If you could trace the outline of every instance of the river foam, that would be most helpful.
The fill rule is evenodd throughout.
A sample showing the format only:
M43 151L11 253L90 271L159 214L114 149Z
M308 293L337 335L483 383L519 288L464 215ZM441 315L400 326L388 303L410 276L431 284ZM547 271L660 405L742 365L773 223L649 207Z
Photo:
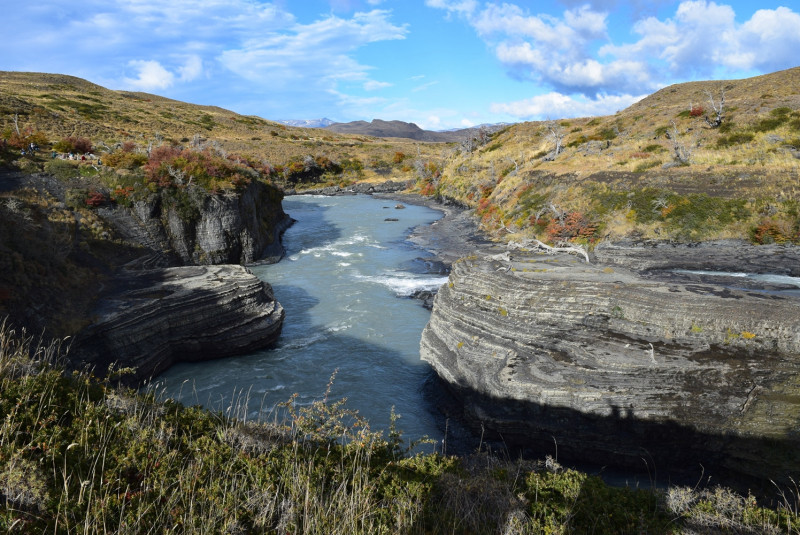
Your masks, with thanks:
M431 388L433 372L419 357L420 335L431 314L417 300L403 299L419 290L436 291L447 279L438 273L425 273L426 253L406 241L411 229L438 220L440 212L412 205L392 213L395 221L386 221L387 202L365 196L334 197L286 197L283 208L297 221L283 236L288 255L276 265L251 267L258 276L272 285L276 298L285 307L286 315L282 334L275 348L238 358L174 366L160 377L169 395L187 404L199 403L222 411L234 398L232 392L248 392L248 417L271 417L294 393L299 406L324 397L331 375L335 377L329 399L348 398L347 405L366 417L374 430L388 429L392 408L401 416L400 427L409 440L427 436L441 440L443 433L439 414L424 393ZM180 386L190 380L191 388Z

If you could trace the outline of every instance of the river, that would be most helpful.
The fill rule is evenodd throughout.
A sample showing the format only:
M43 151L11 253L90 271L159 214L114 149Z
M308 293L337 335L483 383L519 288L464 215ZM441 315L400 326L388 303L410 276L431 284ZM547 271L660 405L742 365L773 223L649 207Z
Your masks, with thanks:
M282 334L275 348L240 357L173 366L156 380L163 394L188 405L198 405L222 411L247 399L247 418L274 418L276 407L297 393L296 403L302 406L323 398L330 379L335 374L329 400L347 399L346 407L358 410L370 423L372 429L388 430L392 408L400 417L397 424L407 442L426 436L441 443L444 424L435 407L436 386L431 368L419 358L420 335L430 316L419 300L407 298L416 290L437 288L447 280L444 274L428 272L427 254L406 240L414 226L430 224L441 216L441 212L413 204L397 209L396 202L365 196L287 196L283 209L298 221L283 235L286 256L278 264L250 268L263 280L271 284L286 313Z

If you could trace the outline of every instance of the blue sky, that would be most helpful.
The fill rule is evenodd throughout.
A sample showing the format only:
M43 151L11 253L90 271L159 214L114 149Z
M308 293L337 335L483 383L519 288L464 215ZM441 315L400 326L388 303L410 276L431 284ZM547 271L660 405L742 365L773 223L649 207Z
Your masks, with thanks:
M0 70L73 74L112 89L138 90L199 104L215 105L272 120L328 117L338 121L384 119L414 122L426 129L458 128L480 124L610 114L669 84L694 80L742 78L800 65L800 1L770 1L581 0L488 2L476 0L84 0L38 0L6 7L0 25L4 43L0 56Z

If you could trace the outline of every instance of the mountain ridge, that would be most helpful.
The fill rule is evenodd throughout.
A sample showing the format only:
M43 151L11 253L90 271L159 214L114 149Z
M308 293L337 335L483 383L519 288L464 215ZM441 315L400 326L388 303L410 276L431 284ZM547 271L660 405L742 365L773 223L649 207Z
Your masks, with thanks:
M405 138L419 141L439 143L457 142L461 141L478 129L471 128L448 131L434 131L421 129L417 124L398 120L390 120L374 119L370 122L361 120L344 123L334 123L324 129L345 134L355 134L386 138Z

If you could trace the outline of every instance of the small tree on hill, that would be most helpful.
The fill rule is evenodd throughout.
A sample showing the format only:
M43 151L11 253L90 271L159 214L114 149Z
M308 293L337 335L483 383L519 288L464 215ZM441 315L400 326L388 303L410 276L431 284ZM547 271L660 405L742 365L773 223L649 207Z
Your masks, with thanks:
M685 145L678 140L679 136L677 127L674 121L672 121L672 131L669 137L671 139L673 146L673 151L676 161L683 165L689 165L692 152L690 148Z
M716 103L713 96L710 91L704 91L709 101L710 106L714 110L715 116L712 120L707 114L705 118L706 123L713 128L718 128L722 123L724 119L724 111L725 95L724 88L720 88L720 100Z
M547 131L546 137L548 141L552 142L555 146L551 159L555 159L563 150L563 145L562 147L563 140L566 135L561 125L551 120L545 123L545 127Z

